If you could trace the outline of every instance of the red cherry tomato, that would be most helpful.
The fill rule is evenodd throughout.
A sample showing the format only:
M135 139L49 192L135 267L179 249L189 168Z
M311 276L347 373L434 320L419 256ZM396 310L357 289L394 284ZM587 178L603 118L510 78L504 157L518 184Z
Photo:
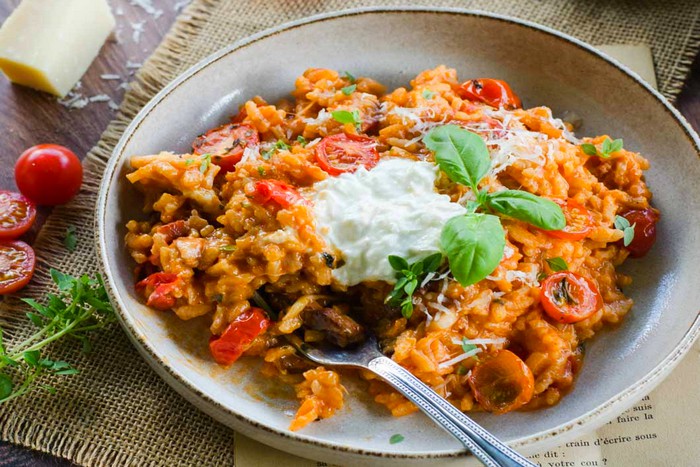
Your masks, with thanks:
M600 309L603 302L597 287L591 280L580 275L569 271L560 271L549 276L542 282L540 295L540 299L545 312L554 320L563 323L574 323L584 320Z
M474 101L483 102L495 108L503 107L510 110L522 107L521 101L517 95L515 94L507 83L501 80L484 78L486 79L475 79L467 81L458 87L458 93L462 98Z
M518 356L507 350L500 350L495 356L478 364L473 368L468 380L477 401L485 410L501 414L520 408L532 399L534 389L534 378L530 369Z
M33 274L35 266L35 255L33 250L27 243L20 241L0 241L0 295L8 294L19 290L25 286L30 280Z
M648 208L643 210L631 210L620 215L629 221L630 225L634 225L634 237L631 243L625 247L630 253L630 257L637 258L642 257L647 254L654 244L656 239L656 224L659 219L659 214L653 209Z
M73 152L62 146L50 144L43 144L27 149L19 158L15 166L15 180L21 192L28 198L40 205L58 205L67 203L79 192L82 182L83 171L80 161Z
M212 154L212 163L221 167L223 172L235 171L235 165L241 160L245 148L259 144L259 136L257 131L252 127L248 125L231 123L233 124L226 124L211 130L195 139L192 146L194 154Z
M36 215L36 208L34 204L25 197L18 193L7 191L0 191L0 239L13 239L19 237L32 227Z
M307 204L306 199L301 196L295 188L281 181L268 179L255 182L255 186L254 199L261 204L265 204L274 203L284 209L296 204Z
M558 199L553 199L562 209L566 219L566 226L563 230L553 231L544 231L552 237L568 240L580 240L586 237L593 227L593 219L589 211L583 206L571 198L565 201Z
M250 308L235 319L227 328L221 336L212 336L209 344L211 354L217 363L228 366L234 363L250 345L255 338L266 331L270 323L270 321L263 310L258 308Z
M143 290L147 296L147 306L155 308L159 310L167 310L172 308L176 302L176 297L172 294L178 285L179 279L177 274L169 273L159 272L150 275L142 281L138 282L135 286L137 290Z
M364 136L341 133L326 137L317 145L315 153L317 162L322 169L330 175L335 176L345 173L351 173L357 170L358 167L363 166L368 170L374 167L379 161L379 155L376 149L376 142L371 138Z

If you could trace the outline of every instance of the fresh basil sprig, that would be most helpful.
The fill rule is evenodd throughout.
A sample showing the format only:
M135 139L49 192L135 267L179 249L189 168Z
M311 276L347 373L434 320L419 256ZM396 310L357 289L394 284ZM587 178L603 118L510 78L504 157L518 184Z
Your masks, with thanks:
M413 311L413 294L427 274L437 271L443 261L443 257L442 253L435 253L411 264L410 265L406 259L399 256L389 255L388 260L391 266L396 272L397 281L393 289L386 298L385 302L397 306L401 306L402 315L407 319L411 318Z
M563 258L559 257L550 258L546 259L546 261L552 271L555 272L565 271L568 270L568 264Z
M340 123L345 124L349 123L358 126L363 122L360 116L359 111L356 109L351 112L347 110L338 110L331 113L333 119Z
M584 143L580 146L583 152L588 155L593 156L598 156L604 158L608 158L614 153L623 149L623 139L617 139L613 141L609 138L606 138L601 145L601 149L599 151L594 144L588 143Z
M471 285L487 277L499 264L503 256L505 245L505 233L498 217L491 214L477 213L480 208L497 212L512 218L524 221L544 230L562 230L567 223L561 208L554 202L521 190L507 190L495 193L479 192L478 185L491 168L491 160L484 140L478 135L456 125L451 124L433 128L423 139L426 147L434 152L436 162L452 181L471 187L477 200L469 202L467 214L450 219L443 228L440 244L448 259L453 276L463 286Z
M623 242L624 246L629 246L633 240L635 235L635 231L636 223L631 225L628 219L624 217L617 215L614 221L614 225L616 229L623 231Z

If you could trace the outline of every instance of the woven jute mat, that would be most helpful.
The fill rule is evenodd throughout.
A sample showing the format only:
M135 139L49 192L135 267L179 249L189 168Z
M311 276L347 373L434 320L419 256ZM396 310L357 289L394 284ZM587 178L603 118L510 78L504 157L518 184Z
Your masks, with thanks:
M233 437L231 431L194 408L161 381L139 356L121 329L116 325L96 339L94 351L87 356L70 343L53 346L51 354L75 363L81 374L52 381L58 390L56 395L36 392L0 407L0 434L2 439L66 458L83 465L166 465L221 466L233 464ZM115 145L130 121L155 93L193 64L220 48L251 34L284 22L323 12L360 6L405 5L407 1L297 0L194 0L140 71L125 98L118 115L85 160L85 180L82 192L70 205L57 208L47 221L35 244L37 255L37 271L32 284L21 294L41 300L53 289L47 271L52 267L73 275L94 274L98 269L93 243L93 222L95 199L105 166ZM544 24L594 44L645 43L652 47L660 91L671 100L677 96L700 45L700 2L695 1L521 0L488 0L456 1L423 1L421 5L462 7L506 14ZM0 323L5 328L9 345L29 335L33 327L26 321L21 303L11 297L0 306ZM63 248L63 238L69 224L77 229L78 247L73 254Z

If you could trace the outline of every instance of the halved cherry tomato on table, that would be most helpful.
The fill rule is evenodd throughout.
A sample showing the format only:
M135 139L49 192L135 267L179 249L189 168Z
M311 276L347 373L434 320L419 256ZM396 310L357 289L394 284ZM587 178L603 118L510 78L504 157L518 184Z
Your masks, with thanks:
M30 229L36 217L36 208L33 202L32 202L22 195L18 193L2 190L0 193L0 239L16 239Z
M474 79L464 82L458 89L458 94L464 99L481 102L496 108L503 107L509 110L523 107L520 98L515 94L507 83L502 80L483 78L481 79Z
M241 160L244 150L248 147L259 144L259 134L254 128L248 125L231 123L215 128L196 138L192 145L194 154L200 155L205 154L212 154L212 162L222 168L222 171L227 172L234 171L237 163Z
M283 208L288 208L293 205L298 204L307 204L306 199L302 197L294 187L278 180L267 179L255 182L255 188L254 199L261 204L274 203Z
M588 209L572 199L565 200L555 199L551 199L561 207L566 219L566 226L563 230L551 231L544 231L549 235L553 237L568 240L580 240L586 237L593 227L593 219Z
M15 181L22 194L39 205L57 205L64 204L71 200L79 191L82 183L82 166L77 156L70 150L62 146L50 144L42 144L28 149L20 156L15 166Z
M379 155L376 149L376 141L371 138L364 136L341 133L326 137L317 145L315 153L317 162L321 168L330 175L335 176L345 173L350 173L355 172L361 165L369 170L375 166L379 160Z
M540 299L544 310L549 317L560 323L576 323L589 317L601 308L603 302L597 287L590 279L569 271L560 271L549 276L541 283Z
M263 309L252 307L237 317L227 328L221 336L212 336L209 344L211 353L216 362L222 365L231 365L237 360L250 345L257 336L265 332L270 323Z
M146 278L139 282L135 286L137 290L144 290L147 297L147 306L155 308L159 310L167 310L173 307L176 302L176 297L172 294L178 284L179 280L178 275L171 273L159 272L150 275Z
M499 414L505 413L520 408L531 400L534 390L534 378L532 372L522 360L512 352L504 349L499 351L495 356L477 364L473 369L468 379L476 400L485 410Z
M16 291L24 287L30 280L33 274L35 266L35 255L33 250L27 243L20 241L0 241L0 295L8 294Z
M656 225L659 220L659 213L650 208L640 210L630 210L620 215L629 221L630 225L634 225L634 237L631 243L625 247L630 253L630 257L636 258L643 257L651 249L655 242L656 238Z

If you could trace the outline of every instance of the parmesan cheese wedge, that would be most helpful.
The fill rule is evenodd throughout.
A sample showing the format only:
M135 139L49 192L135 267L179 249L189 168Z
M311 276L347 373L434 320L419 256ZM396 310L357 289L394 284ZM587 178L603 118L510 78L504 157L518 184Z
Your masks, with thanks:
M0 69L13 82L64 97L87 70L116 24L106 0L24 0L0 27Z

